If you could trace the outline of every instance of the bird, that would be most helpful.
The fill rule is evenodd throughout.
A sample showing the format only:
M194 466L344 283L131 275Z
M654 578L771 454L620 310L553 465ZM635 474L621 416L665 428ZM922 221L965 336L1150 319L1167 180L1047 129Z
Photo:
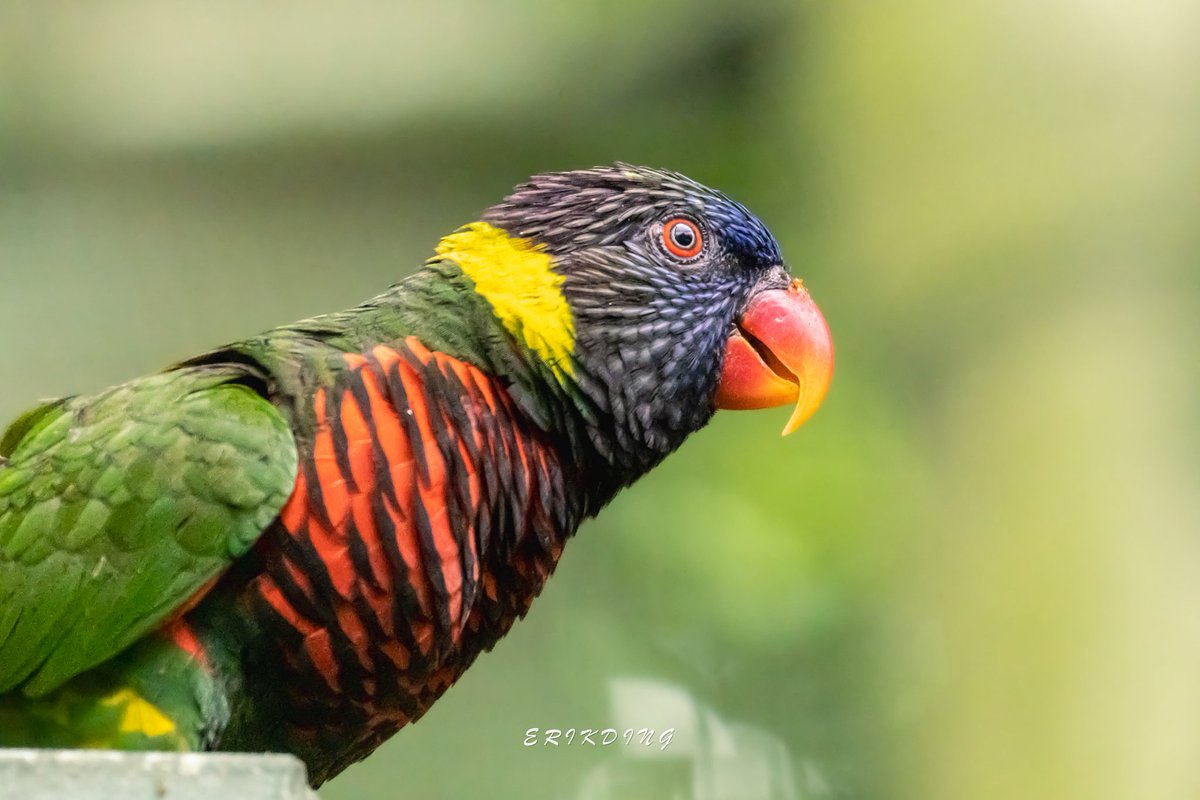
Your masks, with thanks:
M359 306L266 331L99 392L46 401L15 419L0 438L0 746L293 753L303 761L314 788L363 758L429 707L531 607L577 528L709 422L716 410L793 406L785 435L803 424L823 401L833 375L830 328L802 282L789 273L774 235L747 207L677 172L618 164L535 175L473 221L442 238L424 266Z

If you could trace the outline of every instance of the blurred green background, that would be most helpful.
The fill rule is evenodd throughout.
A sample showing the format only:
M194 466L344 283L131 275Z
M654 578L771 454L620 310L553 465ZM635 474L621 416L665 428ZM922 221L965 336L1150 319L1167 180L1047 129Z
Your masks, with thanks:
M582 530L532 614L422 720L321 791L324 800L359 798L945 798L1180 798L1200 796L1200 325L1200 47L1200 12L1189 0L984 0L977 2L830 0L387 3L102 0L84 5L7 1L0 8L0 411L6 420L40 397L92 390L273 325L357 303L417 267L441 235L470 220L528 173L623 160L678 169L743 201L763 217L827 314L838 349L838 373L824 409L793 438L778 438L787 412L726 413ZM604 727L624 720L677 726L677 741L658 758L629 747L522 746L528 727Z

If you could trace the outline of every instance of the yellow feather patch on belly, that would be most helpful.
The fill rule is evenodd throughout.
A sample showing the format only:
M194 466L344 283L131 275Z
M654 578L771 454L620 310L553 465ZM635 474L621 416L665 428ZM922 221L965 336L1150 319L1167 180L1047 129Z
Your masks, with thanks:
M571 311L561 290L563 277L552 270L553 258L538 245L528 240L510 236L502 230L484 222L475 222L443 238L437 248L438 256L454 261L474 283L476 291L488 300L506 330L542 359L560 377L573 374L574 323Z
M119 726L119 733L140 733L148 737L155 737L173 733L176 729L174 722L163 714L159 709L131 689L123 688L105 697L101 702L106 706L124 706Z

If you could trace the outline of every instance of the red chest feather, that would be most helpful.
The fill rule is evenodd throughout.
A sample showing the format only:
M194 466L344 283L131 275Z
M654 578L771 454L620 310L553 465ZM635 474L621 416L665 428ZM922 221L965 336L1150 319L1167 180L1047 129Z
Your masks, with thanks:
M289 669L325 684L320 694L352 699L372 723L393 729L420 715L484 647L489 648L526 609L554 567L569 531L553 521L567 518L555 504L565 502L560 455L545 435L525 422L502 387L476 368L425 347L411 337L399 351L381 346L366 355L346 355L347 369L333 388L320 390L312 402L317 431L305 453L294 493L280 516L280 528L252 590L265 603L266 627L277 630Z

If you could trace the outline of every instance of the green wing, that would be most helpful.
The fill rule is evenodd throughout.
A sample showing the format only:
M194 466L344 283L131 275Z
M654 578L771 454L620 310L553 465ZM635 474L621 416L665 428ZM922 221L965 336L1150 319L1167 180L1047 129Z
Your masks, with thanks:
M237 380L247 377L239 366L189 367L127 383L98 395L50 402L20 417L0 440L0 693L20 686L30 697L46 693L73 676L109 658L160 623L251 546L284 505L294 486L297 456L290 427L273 405Z

